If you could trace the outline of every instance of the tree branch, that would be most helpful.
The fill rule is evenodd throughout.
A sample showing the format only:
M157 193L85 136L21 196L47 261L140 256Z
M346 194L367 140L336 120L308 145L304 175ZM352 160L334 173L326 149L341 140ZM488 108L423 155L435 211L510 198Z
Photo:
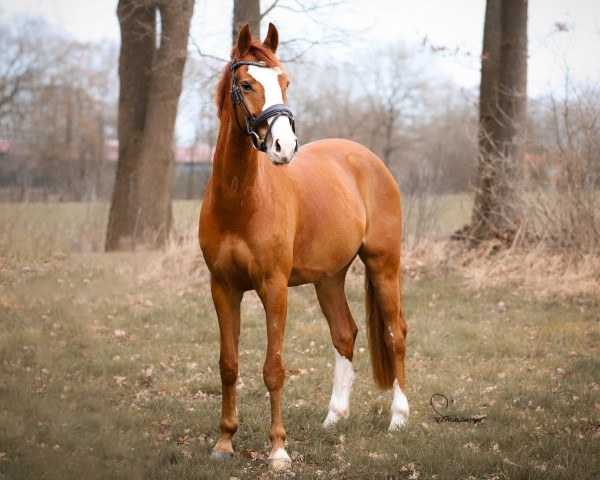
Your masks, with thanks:
M260 20L261 20L270 13L273 9L277 7L280 2L280 0L274 0L274 1L265 11L260 13Z

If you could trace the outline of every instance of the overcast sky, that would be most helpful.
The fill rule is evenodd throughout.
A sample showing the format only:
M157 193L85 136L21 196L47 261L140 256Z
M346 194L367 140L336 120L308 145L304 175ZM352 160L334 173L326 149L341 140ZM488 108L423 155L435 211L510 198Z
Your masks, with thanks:
M325 13L323 20L327 25L347 29L350 43L385 44L403 42L410 48L423 48L423 42L435 47L445 47L445 51L437 54L443 73L465 88L474 88L479 82L479 56L481 48L485 0L349 0L346 7ZM600 83L600 0L529 0L529 95L536 96L551 90L559 91L563 88L566 69L575 81ZM24 13L44 17L48 22L82 40L96 40L109 39L119 42L119 31L115 11L118 0L0 0L0 17L6 20L12 15ZM193 19L192 36L204 51L223 57L228 55L230 36L231 0L197 0ZM310 30L310 36L324 28L313 24L309 25L305 18L277 8L267 19L279 25L282 38L296 38ZM567 31L558 31L556 23L564 25ZM271 2L263 0L263 5Z

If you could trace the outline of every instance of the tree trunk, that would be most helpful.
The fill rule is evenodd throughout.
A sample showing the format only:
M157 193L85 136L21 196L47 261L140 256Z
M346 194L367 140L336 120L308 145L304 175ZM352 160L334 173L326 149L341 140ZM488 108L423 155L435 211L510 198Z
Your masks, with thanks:
M162 246L168 237L171 226L171 194L174 156L173 151L174 131L178 100L182 89L182 79L187 51L187 42L190 22L193 11L193 0L182 0L142 2L134 0L120 0L117 11L121 29L121 48L119 64L120 86L118 135L119 139L119 155L116 179L110 211L106 242L106 250L118 250L138 248L156 248ZM156 19L157 11L161 17L160 42L157 48Z
M482 69L480 91L480 105L478 186L468 236L477 243L485 239L497 238L507 243L512 242L519 226L519 209L516 191L525 148L527 47L527 0L487 0L482 57Z
M494 139L497 138L497 122L498 88L500 73L500 50L502 26L501 22L502 0L487 0L486 6L481 67L479 118L478 145L479 150L478 173L478 184L472 216L470 235L475 238L482 239L487 236L488 230L487 220L493 211L492 192L493 193L495 145Z
M514 179L519 173L525 151L526 116L527 96L526 90L527 72L527 0L503 0L502 11L502 35L501 52L502 68L500 74L499 110L504 117L500 123L501 127L500 135L503 156L512 160L511 165L514 169Z
M260 0L234 0L232 30L232 47L237 41L239 32L246 23L249 25L253 39L260 39L260 23L261 17L260 4Z

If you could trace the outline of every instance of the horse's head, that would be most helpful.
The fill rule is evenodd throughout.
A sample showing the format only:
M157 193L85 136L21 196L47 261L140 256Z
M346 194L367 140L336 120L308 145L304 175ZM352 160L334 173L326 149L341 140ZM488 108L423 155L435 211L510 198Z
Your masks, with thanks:
M241 130L251 138L253 146L258 150L266 152L270 160L277 165L284 165L291 162L298 150L298 142L295 133L293 114L287 106L286 90L289 84L288 76L275 54L278 44L278 32L274 25L270 24L266 38L262 44L253 40L249 27L245 25L241 30L232 57L231 68L231 89L230 94L233 114Z

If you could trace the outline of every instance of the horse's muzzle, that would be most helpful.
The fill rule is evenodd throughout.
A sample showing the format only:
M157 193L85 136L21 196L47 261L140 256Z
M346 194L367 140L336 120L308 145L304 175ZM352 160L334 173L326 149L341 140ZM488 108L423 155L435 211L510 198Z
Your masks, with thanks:
M271 162L277 165L286 165L290 163L298 152L298 141L293 129L292 125L287 116L282 115L275 118L270 126L271 136L270 145L267 138L266 152Z

